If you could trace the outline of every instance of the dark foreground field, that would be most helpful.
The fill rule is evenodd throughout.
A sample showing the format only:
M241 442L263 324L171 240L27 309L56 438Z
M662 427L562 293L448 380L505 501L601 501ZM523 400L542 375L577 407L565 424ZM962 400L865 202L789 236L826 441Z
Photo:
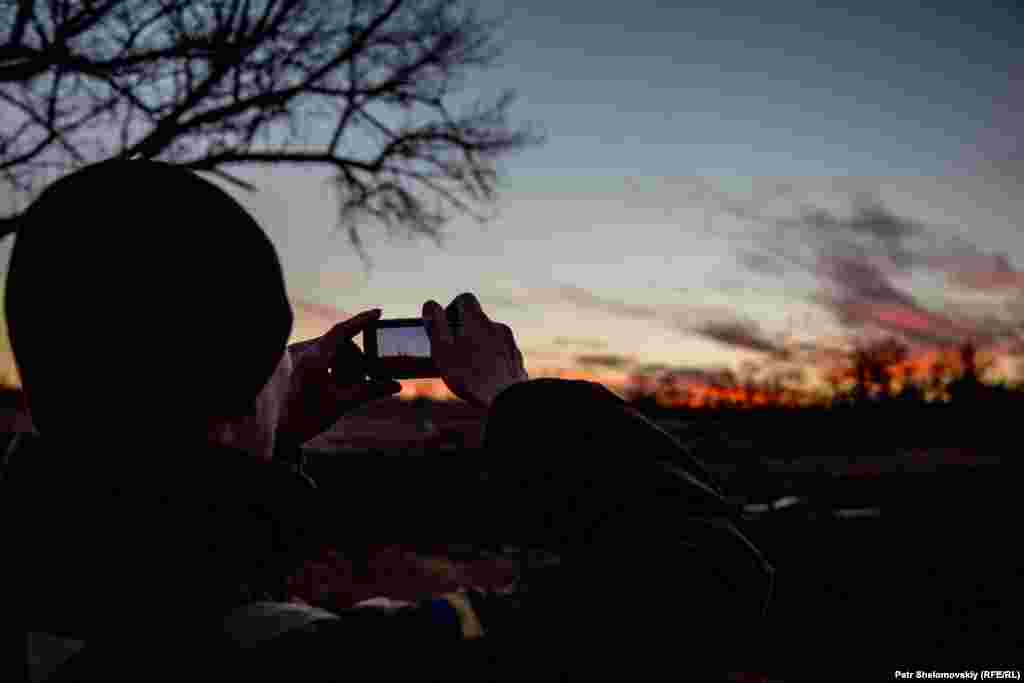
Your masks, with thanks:
M1015 551L1019 517L1007 467L997 465L945 465L932 471L888 472L869 478L852 479L818 474L772 478L793 483L787 493L808 497L809 502L763 514L748 527L777 565L777 591L770 632L765 635L773 653L791 666L814 655L825 656L841 668L877 663L908 670L936 668L940 664L987 669L1020 662L1023 651L1018 609L1011 607L1021 580L1021 562Z
M1021 591L1022 577L1019 448L973 419L960 418L944 409L927 409L915 424L902 418L893 430L859 410L838 418L783 414L718 418L667 414L651 415L705 461L734 501L746 510L745 530L776 566L776 592L769 624L751 652L736 651L734 670L764 674L743 680L895 680L893 671L1021 669L1024 662ZM453 489L470 490L486 469L486 457L478 448L481 417L460 404L429 408L437 430L454 429L464 447L425 449L410 445L423 439L416 419L425 409L396 403L377 405L346 421L344 431L310 452L309 472L351 512L353 503L366 511L352 526L380 541L429 545L464 542L502 547L507 539L496 538L463 499L447 495ZM383 434L393 437L384 450L338 450L339 443L369 443ZM608 594L636 599L638 586L608 586ZM658 586L639 587L644 599L658 600ZM1014 423L1009 415L985 420L1005 427ZM673 520L665 518L662 530L670 537ZM685 667L688 653L680 649L680 667Z
M836 680L849 673L856 680L893 680L893 671L1020 668L1024 655L1020 610L1015 599L1024 573L1019 550L1020 533L1016 470L1002 457L966 451L850 459L829 456L786 462L773 458L754 459L735 451L705 452L729 493L748 510L745 529L776 565L776 593L769 626L754 653L737 653L735 671L762 671L773 680ZM432 529L415 529L414 520L436 519L439 510L429 515L407 510L399 501L418 501L415 505L445 507L445 501L424 497L425 484L437 476L471 486L481 458L479 451L468 450L416 457L382 457L370 453L314 456L311 469L321 483L351 498L370 481L387 482L383 489L395 504L381 505L381 488L366 501L377 516L387 509L394 517L384 525L409 523L411 533L432 536ZM452 528L467 528L458 520L467 513L455 502L448 506ZM623 595L636 595L634 586L621 586ZM656 599L657 586L651 586L651 599Z

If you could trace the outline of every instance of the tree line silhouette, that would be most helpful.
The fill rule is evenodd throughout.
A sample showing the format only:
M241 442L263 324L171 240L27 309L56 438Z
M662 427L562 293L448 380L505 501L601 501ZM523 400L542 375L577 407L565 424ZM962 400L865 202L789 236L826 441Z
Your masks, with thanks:
M832 393L828 396L811 396L773 382L758 385L748 379L733 386L713 387L699 401L687 400L687 390L664 382L654 390L633 391L626 400L650 417L673 424L682 418L678 436L690 435L698 424L707 423L712 442L740 432L758 446L758 453L822 454L847 452L853 457L897 449L934 447L982 450L1003 448L1014 416L1024 413L1024 386L982 381L992 362L979 357L976 345L967 341L952 353L938 354L934 362L911 373L908 348L891 339L855 351L848 366L831 374ZM719 448L704 449L705 454L730 450L724 441Z
M982 381L992 361L978 357L977 347L968 341L952 354L938 354L933 363L908 371L908 350L896 341L889 340L855 351L848 366L830 375L833 392L826 398L810 396L782 385L779 379L758 385L749 378L737 383L721 382L698 403L687 399L687 390L664 380L628 392L625 400L651 418L672 424L682 418L686 424L679 435L692 437L694 425L704 423L712 433L742 433L758 444L793 452L819 448L823 443L834 449L892 448L953 447L983 448L1003 445L1014 415L1024 413L1024 385ZM0 408L7 414L28 412L24 397L16 387L1 386Z

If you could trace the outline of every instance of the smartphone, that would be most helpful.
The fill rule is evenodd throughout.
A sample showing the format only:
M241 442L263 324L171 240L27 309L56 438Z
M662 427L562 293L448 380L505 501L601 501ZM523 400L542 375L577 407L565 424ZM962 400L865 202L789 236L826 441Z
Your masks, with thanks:
M363 346L367 372L371 377L402 379L440 378L440 371L432 360L430 340L422 318L381 319L364 330ZM458 328L458 317L454 308L450 307L446 311L449 322L455 332Z

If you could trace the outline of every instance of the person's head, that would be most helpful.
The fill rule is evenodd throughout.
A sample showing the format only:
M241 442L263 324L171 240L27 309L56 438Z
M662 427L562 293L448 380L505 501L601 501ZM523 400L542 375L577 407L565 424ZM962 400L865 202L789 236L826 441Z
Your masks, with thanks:
M115 160L92 165L56 181L20 216L7 279L5 304L11 344L35 426L43 436L103 432L174 439L204 439L219 423L235 421L257 412L256 397L280 363L294 322L280 264L271 241L251 216L223 190L190 171L159 162Z

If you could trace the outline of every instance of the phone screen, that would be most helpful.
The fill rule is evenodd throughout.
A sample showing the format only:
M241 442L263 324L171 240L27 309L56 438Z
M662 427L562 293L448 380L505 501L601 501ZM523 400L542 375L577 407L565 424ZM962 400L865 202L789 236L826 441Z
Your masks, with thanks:
M420 326L386 327L377 328L377 353L380 358L389 358L396 357L426 359L431 359L431 350L429 338L424 327Z

